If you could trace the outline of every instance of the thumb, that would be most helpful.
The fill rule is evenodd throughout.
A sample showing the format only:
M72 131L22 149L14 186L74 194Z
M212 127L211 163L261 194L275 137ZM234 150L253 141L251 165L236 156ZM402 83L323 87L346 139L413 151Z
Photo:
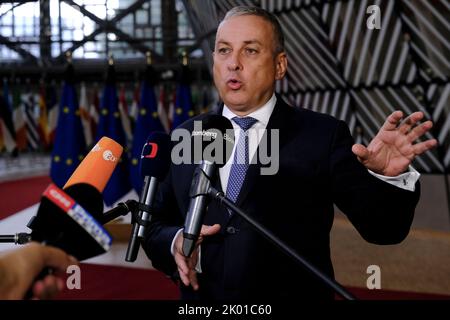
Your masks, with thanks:
M364 146L360 144L354 144L352 147L352 152L358 157L360 161L364 161L368 159L369 157L369 153L368 149Z
M211 226L203 225L202 226L200 234L201 237L206 236L214 235L214 234L218 233L221 227L219 224L215 224Z
M74 257L69 255L65 252L55 247L47 246L42 246L42 255L44 262L45 266L56 268L61 271L66 271L67 267L71 265L77 265L80 263Z

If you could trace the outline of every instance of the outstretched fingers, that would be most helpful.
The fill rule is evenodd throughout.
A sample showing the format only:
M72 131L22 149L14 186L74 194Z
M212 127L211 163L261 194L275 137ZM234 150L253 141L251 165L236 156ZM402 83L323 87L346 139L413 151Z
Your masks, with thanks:
M403 122L399 125L398 130L403 134L408 134L411 130L419 121L423 119L424 115L422 112L415 112L403 120Z
M407 134L407 137L410 142L413 142L422 136L427 132L433 127L433 125L432 121L427 121L417 126L413 129Z
M414 153L415 155L419 155L437 146L438 143L436 139L431 139L426 141L418 143L414 145L413 146Z
M401 111L396 111L394 112L388 116L385 122L381 128L381 130L391 131L396 129L401 120L403 116L403 112Z

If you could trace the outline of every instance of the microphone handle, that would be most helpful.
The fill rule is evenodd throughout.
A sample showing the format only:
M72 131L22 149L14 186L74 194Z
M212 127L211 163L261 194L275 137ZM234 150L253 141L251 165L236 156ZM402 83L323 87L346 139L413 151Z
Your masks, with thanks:
M206 205L209 200L207 195L210 187L210 180L216 169L216 165L207 161L202 161L196 169L191 186L190 195L191 199L190 204L185 222L183 233L183 253L187 258L191 255L194 249L200 233L204 215L206 210Z
M140 222L147 222L151 220L151 214L148 212L143 210L139 210L138 216L141 221L138 221L134 221L131 235L128 246L125 260L128 262L133 262L136 260L139 249L141 239L144 237L145 230L145 226L140 224ZM155 177L146 176L144 179L144 186L141 195L139 202L147 206L151 206L153 202L156 193L158 182Z

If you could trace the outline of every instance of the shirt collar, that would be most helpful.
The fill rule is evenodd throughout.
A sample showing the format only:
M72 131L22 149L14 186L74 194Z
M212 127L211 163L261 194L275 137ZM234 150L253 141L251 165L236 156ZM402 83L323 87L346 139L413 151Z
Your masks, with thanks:
M255 118L257 120L265 126L267 126L268 123L271 115L273 111L277 100L275 94L273 94L271 98L261 107L257 109L257 110L247 115L249 117ZM224 105L222 113L222 115L230 120L234 117L238 116L232 112L226 105Z

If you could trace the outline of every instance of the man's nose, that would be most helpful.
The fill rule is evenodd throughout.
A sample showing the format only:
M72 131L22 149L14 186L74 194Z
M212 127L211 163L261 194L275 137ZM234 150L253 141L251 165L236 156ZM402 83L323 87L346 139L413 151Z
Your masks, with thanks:
M228 62L228 69L231 71L237 71L242 69L241 62L240 64L239 58L237 54L235 54L231 56Z

